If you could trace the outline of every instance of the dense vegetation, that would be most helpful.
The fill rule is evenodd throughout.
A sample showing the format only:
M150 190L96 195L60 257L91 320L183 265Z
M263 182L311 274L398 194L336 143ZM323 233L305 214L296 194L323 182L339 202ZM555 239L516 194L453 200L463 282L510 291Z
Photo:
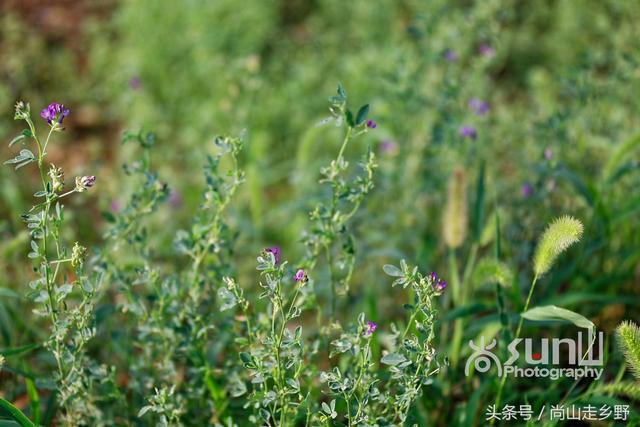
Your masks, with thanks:
M490 408L532 406L534 419L501 419L504 424L562 424L548 414L549 405L629 407L628 417L608 418L607 423L638 423L639 377L640 185L640 77L640 7L632 2L604 1L279 1L194 1L119 1L99 7L91 2L6 3L0 17L0 136L3 140L0 197L0 425L363 425L485 425ZM474 351L468 342L499 342L494 351L503 362L508 359L507 344L516 338L567 338L586 328L604 332L604 373L598 378L500 378L495 370L464 373ZM543 421L534 420L546 404Z

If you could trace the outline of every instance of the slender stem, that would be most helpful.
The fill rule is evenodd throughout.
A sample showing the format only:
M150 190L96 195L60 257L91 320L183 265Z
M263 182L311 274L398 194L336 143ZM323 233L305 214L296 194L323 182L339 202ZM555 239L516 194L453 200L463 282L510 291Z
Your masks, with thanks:
M56 264L68 262L72 261L72 258L68 258L66 259L62 259L51 261L50 260L50 264Z
M336 301L337 297L336 293L337 293L333 266L331 250L328 244L325 248L326 250L327 262L329 266L330 273L331 291L331 322L335 321L336 313Z
M503 390L506 382L506 375L503 374L498 390L496 397L495 406L496 410L500 407ZM538 279L538 275L535 275L531 285L530 289L523 311L524 313L528 310L533 293L536 284ZM519 322L516 332L515 339L519 338L524 322L524 319L521 315ZM494 420L492 418L492 425Z
M352 128L349 126L346 133L340 149L337 158L338 162L342 157L345 149L348 143L351 138L352 132Z
M526 302L524 307L523 312L525 312L528 310L533 293L535 287L538 279L538 276L536 275L533 280L530 289ZM524 319L521 315L519 322L515 338L519 338L524 321Z
M465 305L470 294L470 288L469 279L474 268L478 249L477 243L474 243L471 247L467 261L461 281L458 286L460 288L459 299L457 305L461 307ZM459 360L460 352L464 329L464 318L460 317L455 320L451 357L452 366L456 367ZM453 277L458 278L457 269ZM455 266L455 259L451 265Z

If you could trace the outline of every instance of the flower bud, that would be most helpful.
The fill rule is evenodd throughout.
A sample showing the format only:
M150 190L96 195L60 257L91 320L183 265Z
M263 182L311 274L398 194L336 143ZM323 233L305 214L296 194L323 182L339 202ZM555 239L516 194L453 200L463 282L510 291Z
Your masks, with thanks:
M86 252L86 248L82 246L77 242L76 241L72 249L71 262L71 266L76 267L80 266L83 264Z
M23 120L29 117L30 113L30 107L28 103L25 104L23 101L18 101L15 106L15 112L14 119L17 120Z
M52 187L53 192L58 192L63 188L64 184L64 173L62 169L57 167L53 164L51 164L50 170L48 174L51 181Z
M76 177L75 183L76 183L75 191L79 192L83 192L94 185L96 179L95 176L84 176L80 177Z

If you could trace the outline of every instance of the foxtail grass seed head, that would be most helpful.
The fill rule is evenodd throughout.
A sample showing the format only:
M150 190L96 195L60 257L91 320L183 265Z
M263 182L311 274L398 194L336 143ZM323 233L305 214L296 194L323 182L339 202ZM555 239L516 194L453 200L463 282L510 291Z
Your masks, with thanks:
M84 176L80 177L76 177L75 183L76 181L75 191L79 192L83 192L92 187L95 183L96 177L94 176Z
M458 248L463 244L467 233L467 188L466 174L462 168L457 168L452 174L449 179L448 186L448 196L443 218L443 229L445 242L449 248Z
M619 345L624 353L627 364L629 368L636 378L636 379L640 381L640 328L632 322L628 321L622 323L617 327L616 332Z
M539 277L549 271L558 256L569 247L580 240L583 232L583 224L578 220L570 216L563 216L550 224L543 234L539 242L534 255L534 274Z

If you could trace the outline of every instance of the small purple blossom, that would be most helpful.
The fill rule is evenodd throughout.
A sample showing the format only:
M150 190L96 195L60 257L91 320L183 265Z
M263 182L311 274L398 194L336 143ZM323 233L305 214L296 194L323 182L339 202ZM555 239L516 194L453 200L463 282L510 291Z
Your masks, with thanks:
M526 199L530 197L533 194L534 190L533 186L528 182L525 182L522 186L521 190L522 194L522 197Z
M434 289L438 292L440 292L444 291L447 286L447 282L441 279L438 279L433 285Z
M374 129L377 127L377 123L373 120L369 119L371 120L367 120L366 124L367 128Z
M180 192L174 189L170 193L168 200L169 204L172 208L176 209L180 207L182 203L182 196Z
M116 199L115 199L111 202L110 207L111 211L115 212L116 213L120 212L122 209L122 205L120 201Z
M55 123L62 124L64 118L68 116L70 112L64 105L54 102L43 109L40 114L42 118L46 120L48 124L52 125Z
M479 47L478 49L480 54L488 58L495 56L495 50L492 46L487 43L482 43Z
M481 116L485 115L490 109L490 107L488 103L477 98L472 98L468 103L469 108L473 110L476 115Z
M367 321L365 327L363 334L366 338L372 335L376 330L378 326L376 322L371 321Z
M549 147L547 147L544 151L544 156L546 160L551 160L553 156L553 150Z
M459 133L461 137L475 139L477 138L477 130L472 126L464 125L459 128Z
M274 247L269 247L265 248L264 252L270 253L274 255L275 263L276 266L280 264L281 260L281 251L280 247L276 246L272 246Z
M449 62L453 62L457 61L458 57L457 53L449 49L447 49L444 54L444 56L445 60Z
M431 272L429 276L432 282L437 282L438 278L438 276L436 272Z
M398 145L395 141L387 139L380 141L379 148L380 151L385 154L389 155L393 155L397 154L399 150Z
M141 88L142 84L140 77L136 76L134 76L129 79L129 85L130 89L135 90L137 90Z
M306 281L307 277L307 276L304 270L302 269L298 269L294 276L294 280L298 282L302 281Z

